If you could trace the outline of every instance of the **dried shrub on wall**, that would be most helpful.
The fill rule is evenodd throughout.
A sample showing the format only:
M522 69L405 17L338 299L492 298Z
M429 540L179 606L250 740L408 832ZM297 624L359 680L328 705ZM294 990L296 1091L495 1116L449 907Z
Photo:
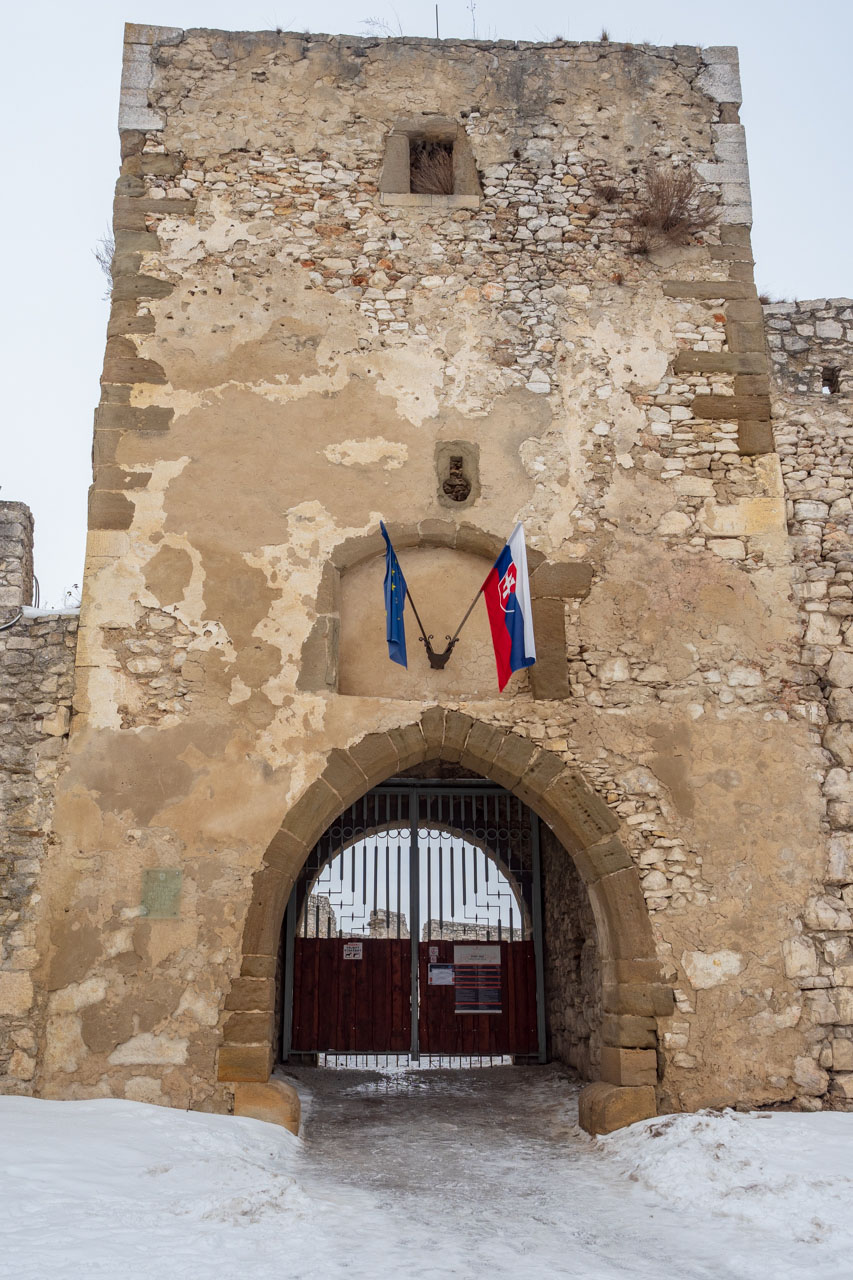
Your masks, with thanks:
M411 143L411 152L410 191L417 194L453 194L454 186L452 143L420 141Z
M695 233L713 225L716 219L716 203L711 194L703 191L699 180L691 167L659 166L651 165L646 169L640 184L637 203L632 218L634 232L632 246L635 253L646 253L661 241L677 245L686 244Z

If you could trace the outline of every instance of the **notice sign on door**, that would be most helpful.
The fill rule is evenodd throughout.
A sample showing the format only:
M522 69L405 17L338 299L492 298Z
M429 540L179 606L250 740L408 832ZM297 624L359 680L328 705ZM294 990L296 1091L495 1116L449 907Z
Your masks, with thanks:
M455 986L455 980L454 965L449 963L430 963L428 967L428 985L433 986Z
M361 941L355 942L345 942L343 948L343 960L361 960L363 957L363 945Z
M502 1010L501 999L501 970L499 945L454 945L455 989L455 1013L460 1014L500 1014Z

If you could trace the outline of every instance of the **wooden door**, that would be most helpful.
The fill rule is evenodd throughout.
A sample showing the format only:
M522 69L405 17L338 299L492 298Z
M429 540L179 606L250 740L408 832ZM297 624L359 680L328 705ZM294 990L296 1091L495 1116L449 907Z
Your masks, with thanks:
M411 945L409 939L296 938L294 945L292 1050L298 1052L369 1053L408 1053L411 1041Z
M448 941L421 943L419 949L419 1011L418 1028L420 1052L425 1055L475 1056L536 1055L538 1048L534 942L530 941L501 941L500 946L500 1012L480 1013L457 1013L456 985L431 985L428 978L432 955L439 964L453 964L455 943Z

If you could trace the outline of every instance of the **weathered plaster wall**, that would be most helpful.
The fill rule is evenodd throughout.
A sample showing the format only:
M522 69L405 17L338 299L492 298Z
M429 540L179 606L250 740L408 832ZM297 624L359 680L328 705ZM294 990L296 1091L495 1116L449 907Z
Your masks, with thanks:
M360 671L357 695L341 692L337 665L348 574L382 552L377 520L387 520L399 552L426 547L452 586L460 552L481 557L484 572L517 518L524 520L531 551L540 661L504 695L448 691L437 700L487 726L502 726L580 770L616 816L640 876L665 975L677 990L678 1016L660 1019L663 1106L797 1098L794 1064L807 1050L814 1020L781 956L802 905L822 885L821 798L808 726L791 714L799 653L780 466L772 447L762 311L752 283L747 176L735 51L562 44L543 46L237 34L128 27L113 302L99 410L71 757L57 802L58 849L44 882L41 952L52 1001L41 1090L58 1096L109 1093L199 1107L227 1107L228 1088L215 1085L218 1046L263 1042L269 1014L236 1002L273 975L241 969L241 948L258 955L269 941L242 933L266 849L287 814L343 747L420 721L430 674L420 669L417 693L386 663ZM466 130L484 194L423 200L379 195L385 136L397 122L439 112ZM632 218L647 159L692 163L718 201L719 225L683 247L632 253ZM463 442L478 468L478 494L456 514L441 490L435 446ZM140 916L140 871L156 865L184 871L179 919ZM457 669L483 661L473 630L459 647ZM425 665L410 625L411 663ZM612 1050L627 1024L611 1019Z
M36 930L42 874L51 850L51 826L54 791L62 768L69 726L77 623L76 612L65 614L42 613L29 607L33 591L33 522L28 508L21 503L1 502L0 515L0 621L6 624L0 632L0 1092L30 1092L34 1087L38 1056L44 1045L45 988L37 973L39 957Z
M799 985L814 1025L807 1047L795 1065L795 1076L808 1105L845 1107L853 1103L853 691L853 398L853 299L841 298L766 305L764 309L774 374L775 436L785 481L789 527L796 568L794 590L800 613L802 647L796 705L791 709L809 728L814 747L808 769L822 787L821 827L829 846L820 887L798 914L795 935L784 943L786 971ZM837 371L837 379L826 378L826 370ZM829 379L836 389L823 388Z

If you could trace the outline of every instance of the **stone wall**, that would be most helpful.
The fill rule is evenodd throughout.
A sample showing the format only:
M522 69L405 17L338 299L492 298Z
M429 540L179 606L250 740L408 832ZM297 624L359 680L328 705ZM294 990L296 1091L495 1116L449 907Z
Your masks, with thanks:
M266 1070L279 912L318 812L340 812L367 775L349 759L387 759L389 771L426 760L422 722L432 709L449 729L446 760L463 760L468 735L525 761L523 776L472 748L472 766L534 803L543 776L565 800L563 845L625 905L597 922L611 1008L602 1019L602 1062L661 1041L659 1105L672 1108L799 1098L793 1062L810 1055L815 1012L783 965L782 946L800 937L792 921L823 883L822 803L809 725L794 713L801 667L781 471L772 447L767 353L750 252L748 183L735 50L574 44L526 45L184 31L128 27L112 308L95 433L95 469L69 768L58 791L57 838L40 913L44 978L54 990L41 1088L51 1094L106 1094L225 1109L234 1072ZM484 577L516 519L527 529L539 660L498 694L473 625L443 672L430 669L411 631L409 670L386 661L379 518L385 519L429 628L440 638L460 621L477 557ZM457 195L420 197L382 188L389 143L425 121L448 120L473 157L478 179ZM692 165L715 204L715 224L680 243L636 243L648 163ZM364 658L351 694L339 674L349 632L347 576L359 574L377 602L359 629ZM140 873L156 866L183 872L180 917L163 921L143 916ZM570 835L589 810L631 860L589 869ZM455 505L445 490L444 458L458 456L471 473L469 495ZM662 969L679 1005L658 998ZM657 959L641 952L653 929Z
M824 800L822 827L828 842L825 882L799 913L796 935L785 943L786 971L798 982L814 1025L808 1052L796 1061L795 1076L807 1106L853 1106L853 500L853 300L842 298L765 305L768 338L774 369L774 430L784 477L789 527L796 568L794 591L800 610L802 637L800 681L792 711L810 726L814 747L810 769L821 783ZM833 390L826 386L828 368L837 371Z
M0 596L7 619L16 619L0 631L0 1092L29 1092L33 1089L39 1055L44 1047L45 986L35 975L41 957L37 945L36 921L44 866L50 852L54 791L62 768L70 721L77 622L77 613L51 614L28 608L32 593L33 526L30 511L20 503L0 503Z
M15 617L22 608L31 604L33 596L33 521L31 511L22 503L1 501L0 506L0 623L4 623Z
M541 844L545 991L549 1056L574 1068L584 1080L597 1079L601 1055L601 978L595 923L586 890L573 864L549 829L541 825Z

